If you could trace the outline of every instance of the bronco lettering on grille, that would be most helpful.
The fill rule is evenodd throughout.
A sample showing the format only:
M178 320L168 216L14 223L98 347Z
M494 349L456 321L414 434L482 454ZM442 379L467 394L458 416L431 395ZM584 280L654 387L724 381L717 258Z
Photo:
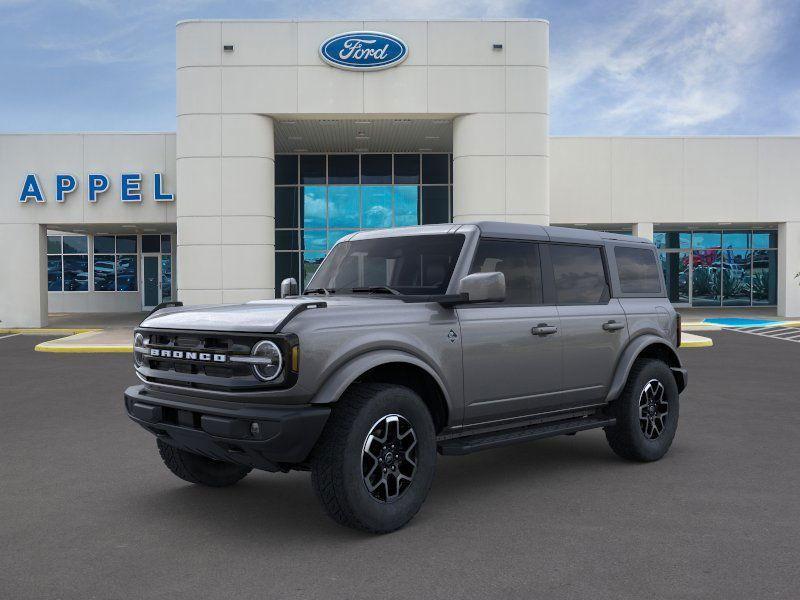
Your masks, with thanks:
M222 363L227 362L227 356L223 354L202 353L174 350L158 349L152 348L150 352L151 357L164 358L191 360L195 360L205 362L217 362Z

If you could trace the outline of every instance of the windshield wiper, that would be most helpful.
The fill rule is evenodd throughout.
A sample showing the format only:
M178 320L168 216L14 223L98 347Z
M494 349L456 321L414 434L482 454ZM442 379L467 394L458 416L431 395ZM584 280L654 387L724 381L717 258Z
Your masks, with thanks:
M352 293L380 293L396 295L402 295L399 291L393 288L386 286L370 286L366 287L358 287L352 288Z
M309 294L321 294L327 296L335 293L335 289L329 289L322 287L320 288L313 288L305 290L304 294L308 295Z

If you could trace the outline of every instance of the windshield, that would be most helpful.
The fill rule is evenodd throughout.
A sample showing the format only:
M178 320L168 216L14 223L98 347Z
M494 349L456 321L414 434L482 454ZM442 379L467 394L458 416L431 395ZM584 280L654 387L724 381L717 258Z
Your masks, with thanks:
M445 294L454 268L465 239L463 235L450 234L430 235L398 236L350 241L337 244L321 265L307 287L307 292L318 290L324 293L397 293L405 295L432 295Z

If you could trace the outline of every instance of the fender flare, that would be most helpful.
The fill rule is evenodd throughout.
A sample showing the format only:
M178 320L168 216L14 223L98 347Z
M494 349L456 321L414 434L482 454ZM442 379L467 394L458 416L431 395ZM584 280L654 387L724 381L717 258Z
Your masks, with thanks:
M330 404L336 402L350 385L360 376L366 372L381 365L391 363L405 363L420 368L433 378L443 395L449 411L453 411L450 395L440 376L425 362L412 354L399 350L375 350L361 355L339 366L317 391L311 400L310 404Z
M686 371L682 367L679 356L674 346L662 337L650 334L644 334L631 340L619 359L606 399L607 403L615 400L621 393L626 383L632 367L637 358L648 348L659 345L669 353L669 365L675 377L680 393L686 386Z

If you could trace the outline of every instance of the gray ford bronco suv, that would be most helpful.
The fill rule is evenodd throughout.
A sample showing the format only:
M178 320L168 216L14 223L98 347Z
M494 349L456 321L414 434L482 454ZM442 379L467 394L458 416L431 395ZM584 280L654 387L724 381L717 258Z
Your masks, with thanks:
M310 470L313 487L328 514L339 523L379 534L404 526L422 506L434 477L436 454L454 455L602 427L613 452L630 461L654 461L665 455L676 433L680 394L688 380L676 350L680 343L680 319L668 301L656 250L646 239L555 227L484 222L424 226L349 234L334 246L301 295L293 278L283 281L280 300L257 301L237 306L164 307L153 312L134 333L135 370L142 384L126 389L124 402L130 418L154 435L164 464L182 480L209 486L232 486L255 468L268 471Z

